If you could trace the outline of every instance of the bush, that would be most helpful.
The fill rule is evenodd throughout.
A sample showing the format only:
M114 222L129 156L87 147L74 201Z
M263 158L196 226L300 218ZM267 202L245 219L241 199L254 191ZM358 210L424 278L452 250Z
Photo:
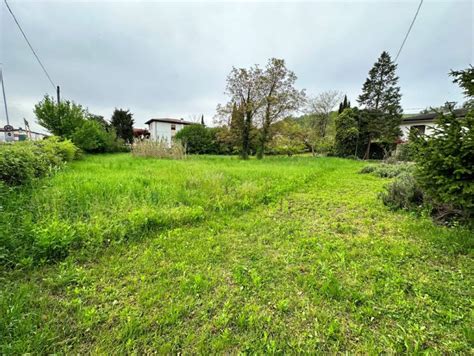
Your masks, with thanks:
M195 124L186 126L176 133L175 139L180 140L185 147L187 153L194 154L201 154L212 153L214 146L213 138L213 134L210 129L200 124Z
M355 108L344 109L344 111L336 117L335 124L336 131L335 138L334 149L334 153L338 156L344 157L355 154L357 149L359 132L358 124L359 118L359 111Z
M465 117L457 117L452 113L445 114L440 113L436 121L437 125L434 129L434 134L430 137L419 136L415 142L417 151L416 156L417 170L415 176L420 185L436 206L449 206L453 209L460 211L466 221L471 220L474 216L474 110L470 110Z
M424 198L423 191L412 174L408 172L403 172L399 177L387 186L385 192L381 193L381 198L384 204L392 209L413 209L418 208L423 204Z
M414 161L416 152L416 148L414 144L410 142L409 142L398 145L395 155L395 158L400 161Z
M132 147L132 153L134 156L151 157L160 158L183 159L185 156L185 151L184 147L180 141L174 141L170 144L165 140L157 141L153 141L149 140L135 143Z
M0 180L6 184L11 186L25 184L36 178L39 178L48 174L54 170L59 168L67 162L72 160L76 156L77 148L69 140L61 141L57 138L51 138L46 140L37 142L25 141L27 142L19 142L12 144L0 144Z
M107 131L98 121L88 120L83 123L81 127L76 130L72 136L72 140L79 148L88 153L120 152L126 151L127 149L123 140L117 138L114 130Z
M414 168L413 164L404 163L406 164L402 164L387 164L373 165L369 165L361 169L359 173L364 174L371 173L377 176L384 178L393 178L398 176L404 173L409 173L413 172Z

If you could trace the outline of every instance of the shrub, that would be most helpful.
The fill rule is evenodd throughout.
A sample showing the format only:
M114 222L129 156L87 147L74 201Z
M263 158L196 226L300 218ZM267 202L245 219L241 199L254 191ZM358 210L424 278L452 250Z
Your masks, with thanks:
M37 142L19 142L12 144L4 144L0 145L0 180L6 184L11 186L25 184L35 179L46 175L52 171L59 168L65 163L73 159L76 155L77 149L69 140L61 141L57 138L51 138L46 140Z
M173 141L170 145L166 140L154 141L149 140L135 143L132 147L132 153L134 156L151 157L160 158L183 159L185 156L185 151L184 147L180 141Z
M120 152L127 150L124 141L116 137L115 131L111 130L107 131L101 124L94 120L88 120L83 123L81 127L76 130L72 136L72 139L75 144L84 151L88 153Z
M398 145L395 155L395 158L400 161L414 161L416 152L416 148L414 144L410 142L409 142Z
M393 178L398 176L404 173L411 173L415 167L411 164L406 163L402 164L387 164L373 165L369 165L363 168L359 173L365 174L367 173L371 173L377 176L384 178Z
M412 174L408 172L403 172L400 176L387 186L385 191L381 193L381 198L384 204L392 209L410 209L419 208L423 203L424 194L421 188Z
M359 134L358 121L359 111L355 108L348 108L350 109L345 109L342 113L338 115L335 121L336 133L335 135L334 152L336 155L344 157L355 154L358 147L357 146L358 142L357 142Z
M183 128L176 134L175 138L183 143L186 149L187 153L194 154L199 154L212 153L214 143L213 142L213 136L211 130L199 124L193 124L195 125L190 125Z
M440 113L436 121L437 125L434 129L434 135L430 137L419 136L415 142L417 151L416 156L417 170L416 177L420 185L436 206L449 206L460 211L466 220L474 218L474 110L470 110L465 117L457 117L452 113Z

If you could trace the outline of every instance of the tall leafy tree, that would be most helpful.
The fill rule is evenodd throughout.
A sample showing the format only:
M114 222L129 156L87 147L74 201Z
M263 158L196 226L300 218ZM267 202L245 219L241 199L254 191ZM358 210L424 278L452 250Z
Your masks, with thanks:
M111 125L115 130L118 137L122 138L125 142L132 143L133 141L133 124L134 126L133 114L128 110L119 109L115 109L111 119Z
M308 111L311 117L314 121L313 126L317 129L317 133L320 138L325 138L327 129L330 119L330 115L333 110L341 99L342 95L340 92L333 90L329 90L319 94L315 97L308 100Z
M256 65L249 68L233 68L227 78L226 93L230 98L227 104L218 106L217 110L220 116L227 117L231 115L234 104L239 108L243 117L241 132L241 158L248 159L250 153L251 137L251 131L254 124L255 116L264 104L262 92L262 69Z
M74 132L83 125L86 119L87 112L82 106L71 101L64 100L58 103L51 97L46 94L42 101L35 105L34 110L38 123L55 135L67 138L71 138Z
M298 109L305 102L305 94L304 90L297 90L294 86L297 78L293 71L287 70L284 59L271 58L268 62L264 72L261 74L261 78L256 80L261 84L263 106L259 116L261 120L261 126L259 134L259 143L257 153L257 158L263 158L266 146L270 139L270 126L275 122L285 117L292 112Z
M401 97L400 88L397 84L399 79L396 73L397 66L391 59L390 55L385 50L371 69L362 89L362 93L358 99L358 103L369 113L366 116L367 120L364 125L367 144L364 156L366 160L370 155L371 144L375 139L387 142L393 142L400 134L399 126L402 118L402 109L400 103Z

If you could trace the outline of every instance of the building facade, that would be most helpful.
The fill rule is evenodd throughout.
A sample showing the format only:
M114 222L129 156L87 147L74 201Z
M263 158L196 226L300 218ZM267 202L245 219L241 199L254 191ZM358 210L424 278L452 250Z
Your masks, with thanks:
M42 140L48 136L47 134L31 131L26 131L21 128L15 129L12 131L6 131L2 128L0 128L0 142L8 142L23 141L28 140L37 141Z
M150 139L154 141L165 141L171 143L174 136L184 127L195 123L183 120L184 119L162 118L153 118L144 123L148 125L148 130L150 135Z
M420 133L427 136L430 136L434 134L434 129L436 126L436 119L438 114L434 112L432 113L422 114L406 117L402 121L400 128L402 132L401 141L404 142L408 141L409 137L409 134L412 129L416 129ZM458 109L453 111L454 115L457 117L464 117L466 114L466 110L462 109Z

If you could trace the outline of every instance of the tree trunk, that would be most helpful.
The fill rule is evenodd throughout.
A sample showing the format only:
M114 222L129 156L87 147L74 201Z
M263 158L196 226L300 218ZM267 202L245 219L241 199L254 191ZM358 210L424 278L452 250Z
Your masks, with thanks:
M259 146L257 153L257 159L262 159L264 155L265 148L268 137L268 133L269 129L268 125L264 123L263 127L262 128L260 139Z
M371 138L371 137L369 134L367 148L365 154L363 158L365 160L369 159L370 155Z
M241 155L242 159L246 160L249 156L250 144L250 129L252 117L251 113L247 112L246 115L243 127L242 134L242 151Z

